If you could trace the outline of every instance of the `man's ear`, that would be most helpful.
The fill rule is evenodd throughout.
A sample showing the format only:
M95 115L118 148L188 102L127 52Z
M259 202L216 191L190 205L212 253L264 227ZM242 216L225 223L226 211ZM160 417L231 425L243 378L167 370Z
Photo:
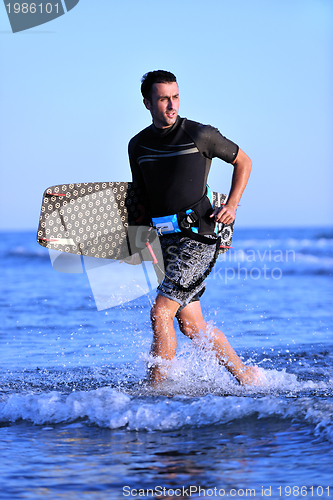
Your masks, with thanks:
M145 98L144 97L143 102L145 106L148 110L151 110L151 104L149 100Z

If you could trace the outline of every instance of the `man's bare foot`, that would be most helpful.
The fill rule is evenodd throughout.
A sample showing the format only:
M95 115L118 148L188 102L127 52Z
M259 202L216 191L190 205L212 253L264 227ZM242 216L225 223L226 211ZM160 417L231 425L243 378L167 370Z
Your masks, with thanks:
M243 385L253 385L255 386L260 385L261 381L259 370L257 366L247 366L237 378L240 384Z
M152 388L157 388L167 380L170 367L170 361L166 360L161 360L163 359L159 357L153 359L148 368L148 386Z

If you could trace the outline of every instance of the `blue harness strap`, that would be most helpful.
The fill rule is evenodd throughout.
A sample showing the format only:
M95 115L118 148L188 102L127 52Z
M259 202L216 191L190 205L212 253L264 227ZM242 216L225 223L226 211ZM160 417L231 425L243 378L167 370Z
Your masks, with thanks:
M160 217L153 217L152 220L153 225L156 229L159 234L170 234L182 231L179 227L177 214L171 214L173 215L169 215Z
M213 208L212 197L211 190L207 184L205 195L191 208L185 209L178 213L159 217L152 217L152 224L160 235L164 235L176 233L183 233L187 236L191 237L194 239L206 242L211 242L211 240L199 234L200 228L205 216L206 219L205 224L206 230L208 226L208 233L212 233L213 220L207 220L207 209ZM215 224L213 231L216 235L217 231L217 224Z

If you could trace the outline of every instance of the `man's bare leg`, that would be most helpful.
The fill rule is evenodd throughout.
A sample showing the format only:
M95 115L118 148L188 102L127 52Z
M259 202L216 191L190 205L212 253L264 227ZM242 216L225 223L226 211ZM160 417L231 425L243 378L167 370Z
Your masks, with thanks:
M161 295L158 294L151 312L151 317L153 332L153 340L151 348L151 354L155 357L159 357L165 360L171 360L176 356L177 343L176 334L173 323L176 313L179 307L178 303ZM149 381L152 386L155 386L167 378L166 368L159 365L153 365L149 371Z
M183 333L194 341L199 342L202 338L202 334L211 341L215 352L220 363L224 365L241 384L255 384L258 379L258 369L254 366L246 367L234 350L223 333L218 328L208 329L208 326L202 315L201 306L199 300L188 304L184 309L180 311L177 317L180 329Z

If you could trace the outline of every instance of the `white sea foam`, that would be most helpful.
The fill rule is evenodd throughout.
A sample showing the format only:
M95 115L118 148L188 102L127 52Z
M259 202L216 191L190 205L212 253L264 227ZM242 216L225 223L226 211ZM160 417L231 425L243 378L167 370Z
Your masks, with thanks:
M178 396L171 398L160 396L141 397L133 396L119 392L114 389L105 387L94 391L74 393L64 396L57 392L35 395L11 395L7 401L2 403L1 414L1 421L12 422L21 419L29 421L39 425L50 425L65 422L72 422L80 418L86 419L89 423L112 429L123 428L130 430L173 430L185 427L199 427L230 422L237 419L254 417L259 419L274 416L282 418L292 418L315 425L315 433L333 441L332 411L333 405L330 401L319 401L315 405L313 399L305 397L294 399L270 395L261 397L231 396L224 397L211 395L193 398L186 396Z
M200 397L204 383L197 380L198 395L186 395L178 383L178 394L170 397L160 394L164 392L171 395L172 388L176 388L176 374L179 367L173 373L173 378L158 391L151 390L135 394L124 393L108 387L85 392L74 392L66 396L58 392L25 395L21 394L14 394L7 397L0 404L0 422L14 422L21 419L48 427L55 424L83 419L90 424L112 429L125 428L132 430L164 431L190 427L199 427L225 423L244 418L265 418L274 416L282 419L290 418L314 425L314 433L333 442L333 433L332 416L333 404L331 400L319 400L299 394L305 391L326 391L332 388L332 384L298 381L295 376L281 371L260 369L262 377L262 387L241 387L229 379L225 372L221 377L225 385L222 391L228 390L228 396L216 395L216 380L205 381L213 392ZM189 387L189 379L185 377L182 388ZM272 389L283 391L278 394L271 393Z

